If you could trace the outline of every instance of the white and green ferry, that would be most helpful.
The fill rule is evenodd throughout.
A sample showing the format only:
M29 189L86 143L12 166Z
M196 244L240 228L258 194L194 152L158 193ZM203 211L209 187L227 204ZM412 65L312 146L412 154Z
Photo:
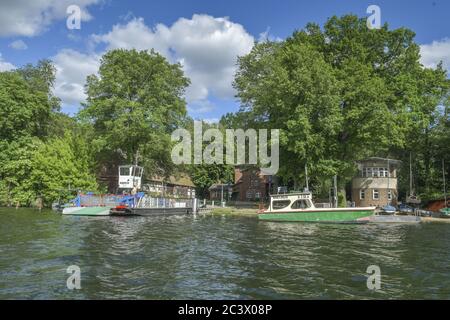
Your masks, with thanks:
M376 207L362 207L340 208L316 208L312 200L312 194L308 192L280 194L270 196L270 204L267 210L262 211L258 216L260 220L288 222L313 222L336 223L364 223L369 222L369 218L374 215Z

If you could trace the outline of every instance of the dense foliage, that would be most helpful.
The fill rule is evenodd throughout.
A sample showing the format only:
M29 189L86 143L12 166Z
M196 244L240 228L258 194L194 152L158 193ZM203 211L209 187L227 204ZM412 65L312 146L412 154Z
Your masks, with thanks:
M184 120L186 116L186 109L183 94L190 81L184 77L180 64L171 64L159 54L152 51L120 50L114 50L105 54L102 58L98 76L92 75L88 77L86 87L88 97L86 105L80 113L80 117L92 124L94 130L92 140L99 165L133 164L137 162L145 167L147 175L155 174L166 175L174 169L170 157L171 134Z
M86 190L97 190L97 185L95 177L91 172L91 161L85 138L77 129L78 125L73 119L59 113L59 100L51 94L55 71L50 61L41 61L36 66L28 65L15 71L0 73L0 147L2 151L0 155L0 205L16 205L23 206L34 205L38 199L45 205L49 205L59 197L67 198L71 196L67 190L69 186Z
M216 127L222 132L226 128L280 129L280 169L278 174L286 184L298 189L303 187L305 163L309 168L310 185L315 192L329 191L332 175L338 175L342 191L355 173L356 161L372 155L403 160L400 182L401 197L407 192L409 159L411 155L416 189L426 198L437 197L442 191L442 160L448 170L450 159L449 85L448 75L441 65L432 70L421 65L419 47L414 41L414 32L404 28L390 30L386 24L380 30L368 30L365 19L348 16L330 18L322 28L312 22L282 42L258 42L249 54L239 58L234 85L242 105L240 112L225 115ZM40 198L47 206L60 197L68 199L71 195L67 188L100 191L99 174L116 169L117 165L137 162L145 167L146 175L168 176L178 171L189 173L201 198L205 196L213 183L229 183L233 181L233 167L229 165L209 164L176 166L171 160L171 132L180 127L193 131L192 120L187 116L184 92L190 81L184 75L180 64L171 64L155 51L111 50L104 55L97 75L88 76L85 88L88 97L79 114L73 117L60 112L60 100L52 94L56 68L47 59L0 75L0 205L32 205ZM212 125L203 124L205 130Z
M441 65L434 69L424 68L420 62L419 46L414 42L414 33L406 28L390 30L386 24L380 30L371 30L367 28L365 19L359 19L355 16L331 17L322 30L317 24L308 24L304 30L297 31L283 42L267 42L256 44L251 53L239 59L239 69L234 83L243 104L240 113L231 117L243 127L260 127L281 129L280 146L280 176L298 186L303 180L303 168L307 163L316 189L321 189L336 173L340 178L341 188L356 173L355 161L371 156L393 157L409 165L409 153L413 151L419 185L424 186L420 191L442 190L442 180L438 163L442 159L449 160L449 143L448 112L449 80Z

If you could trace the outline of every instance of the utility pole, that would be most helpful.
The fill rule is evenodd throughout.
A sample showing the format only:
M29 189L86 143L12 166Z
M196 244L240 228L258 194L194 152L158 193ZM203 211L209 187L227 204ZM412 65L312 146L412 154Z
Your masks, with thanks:
M413 183L412 178L413 180L412 173L412 154L410 151L410 195L411 197L413 193L412 188L413 190Z
M333 194L334 200L334 207L337 208L338 206L337 188L337 175L335 175L334 178L334 190Z
M387 200L387 205L390 205L390 199L389 195L391 194L392 197L392 195L390 189L390 166L389 159L387 159L387 169L388 173L387 186L387 191L388 193L387 198L388 202Z
M306 191L310 192L309 191L309 185L308 176L307 163L305 163L305 170L306 186Z

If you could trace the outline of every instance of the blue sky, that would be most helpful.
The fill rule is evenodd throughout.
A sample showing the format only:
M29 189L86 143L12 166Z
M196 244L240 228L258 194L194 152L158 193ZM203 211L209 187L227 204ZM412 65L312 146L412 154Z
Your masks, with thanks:
M236 111L239 106L231 86L235 65L236 56L247 53L256 41L263 37L283 39L291 35L294 30L303 28L307 22L324 23L329 16L351 13L367 17L366 8L372 4L380 6L382 23L387 22L391 28L407 27L417 32L416 41L422 46L423 64L431 67L442 59L450 67L450 23L448 17L450 10L450 0L399 1L327 0L302 1L288 0L283 1L261 0L256 1L168 0L161 1L75 0L0 0L0 70L9 70L29 62L33 63L43 58L50 58L54 60L58 70L55 92L63 101L63 111L73 114L78 110L80 101L84 99L83 86L86 75L96 71L101 54L107 49L120 47L144 49L154 47L172 62L181 62L193 84L187 91L188 110L191 116L214 121L225 113ZM66 26L66 7L76 3L83 11L81 30L69 30Z

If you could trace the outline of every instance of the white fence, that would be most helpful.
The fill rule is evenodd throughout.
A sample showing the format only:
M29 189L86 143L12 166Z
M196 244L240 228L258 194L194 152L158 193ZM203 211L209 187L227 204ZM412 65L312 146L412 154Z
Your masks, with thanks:
M139 201L136 208L193 208L194 203L194 199L164 198L156 198L147 196L143 196Z

